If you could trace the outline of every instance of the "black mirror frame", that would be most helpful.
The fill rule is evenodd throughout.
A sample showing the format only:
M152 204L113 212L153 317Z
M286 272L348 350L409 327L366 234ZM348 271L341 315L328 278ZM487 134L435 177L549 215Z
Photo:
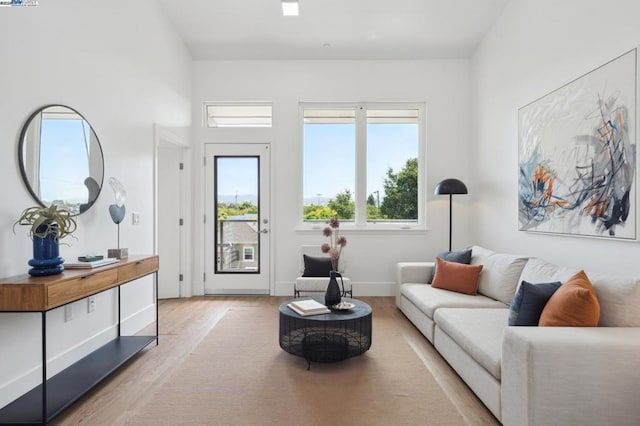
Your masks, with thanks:
M18 142L18 159L22 181L34 200L41 206L45 207L45 205L35 192L27 175L25 167L25 159L23 154L24 150L24 142L27 131L32 121L35 117L46 109L52 107L62 107L71 110L84 120L89 126L98 144L103 171L101 180L99 184L98 192L93 200L88 200L86 208L75 213L71 216L78 216L91 208L98 198L102 190L104 182L104 153L98 136L90 122L81 114L76 110L66 105L58 104L47 104L35 110L27 119L22 127Z

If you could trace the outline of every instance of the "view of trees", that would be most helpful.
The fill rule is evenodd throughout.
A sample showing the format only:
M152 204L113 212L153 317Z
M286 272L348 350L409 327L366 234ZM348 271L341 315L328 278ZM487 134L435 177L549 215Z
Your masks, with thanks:
M315 204L304 205L303 216L305 220L317 220L328 219L332 218L337 217L337 212L329 207Z
M353 219L355 216L355 201L352 200L352 194L349 189L345 189L344 193L338 193L335 198L328 202L328 207L336 212L337 218L348 219Z
M226 220L230 216L235 216L249 214L258 214L257 206L253 204L249 201L244 202L239 204L231 203L228 204L223 202L218 203L218 220Z
M418 165L417 158L410 158L399 172L394 172L391 167L387 171L383 186L385 194L370 194L366 200L367 220L409 219L413 220L417 219L418 179ZM303 216L304 220L323 220L333 218L352 220L355 218L355 201L352 193L348 188L339 193L325 205L315 204L304 205ZM238 216L248 214L257 214L257 206L248 201L239 204L222 202L218 204L218 220L224 220L231 216Z
M399 219L417 219L418 179L418 166L417 157L407 160L404 168L395 174L391 168L387 172L384 184L385 197L380 207L380 213L384 218Z
M388 169L384 184L384 196L381 196L382 200L379 208L377 204L378 198L371 193L367 199L367 220L378 219L417 219L418 179L418 166L417 157L407 160L403 169L394 174L393 168ZM353 195L349 189L345 189L345 191L337 194L335 198L330 200L326 206L315 204L306 205L303 212L304 220L328 219L334 217L341 219L355 219L355 202L352 198Z

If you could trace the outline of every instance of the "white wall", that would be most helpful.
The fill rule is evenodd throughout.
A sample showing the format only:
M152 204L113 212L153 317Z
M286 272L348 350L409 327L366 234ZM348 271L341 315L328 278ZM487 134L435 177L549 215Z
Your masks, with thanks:
M448 248L448 198L433 195L433 189L440 180L450 177L460 178L468 184L471 192L476 190L470 174L471 157L467 155L469 134L469 62L465 60L442 61L196 61L194 67L194 164L202 164L203 144L207 142L270 142L272 146L272 198L271 231L275 272L275 294L292 294L293 281L299 274L300 245L319 245L324 241L320 231L302 232L294 230L299 220L302 171L300 164L302 158L298 110L300 101L425 101L427 109L427 224L432 230L423 233L377 232L343 233L349 240L344 252L348 265L346 273L353 281L356 295L392 294L392 285L395 280L395 263L400 260L425 260ZM249 101L273 101L273 128L258 130L226 129L203 129L202 124L202 103L206 101ZM464 218L468 215L467 196L455 197L454 214L454 247L460 247L473 243L472 224ZM193 220L198 228L193 235L201 235L203 207L202 170L195 169L193 179L196 183ZM194 277L202 277L202 256L194 256ZM194 236L193 253L203 253L204 241ZM201 294L204 287L202 283L194 283L194 294Z
M3 189L0 212L0 276L8 276L26 273L32 253L31 244L24 227L17 227L15 235L10 228L22 210L35 204L21 181L17 157L18 136L25 120L35 109L49 103L65 104L79 111L93 126L103 146L105 165L105 186L96 203L88 212L78 217L77 240L69 239L71 246L61 246L61 255L69 260L86 253L104 253L117 245L116 227L108 215L108 206L115 201L107 181L110 176L116 176L128 190L127 217L121 225L121 246L128 247L131 254L153 253L153 124L158 123L168 127L189 127L191 119L191 58L161 9L151 0L122 3L76 0L40 1L38 7L0 8L0 62L3 70L0 82L0 145L2 149L0 168ZM38 380L40 326L38 314L0 314L0 406L4 405ZM73 303L74 320L65 324L61 310L51 311L48 318L52 369L60 368L112 332L114 319L114 294L109 292L99 295L95 314L86 315L86 303ZM128 331L135 331L152 308L151 279L144 279L126 287L123 293L123 318L130 318ZM131 226L131 212L140 212L141 226Z
M501 17L475 52L471 62L473 117L473 138L476 191L472 196L476 216L474 225L478 233L478 243L499 251L519 252L537 256L556 262L589 270L612 271L637 274L637 260L640 254L640 244L599 239L532 234L518 231L517 212L517 110L521 107L633 48L640 42L640 4L635 0L613 0L604 3L598 0L519 0L510 2Z

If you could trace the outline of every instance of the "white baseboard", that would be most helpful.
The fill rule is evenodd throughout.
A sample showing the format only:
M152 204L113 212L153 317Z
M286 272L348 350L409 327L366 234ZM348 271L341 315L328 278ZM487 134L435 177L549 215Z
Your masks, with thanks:
M121 320L121 335L125 336L128 335L134 335L156 320L156 304L150 304Z
M352 281L352 286L354 297L363 296L395 296L395 282L356 282ZM294 286L293 282L286 281L288 282L276 282L273 295L276 296L289 296L293 297L294 289L293 291Z
M268 290L259 290L245 289L247 290L241 289L242 290L234 289L217 289L213 290L206 290L204 295L257 295L262 294L267 295L269 294Z

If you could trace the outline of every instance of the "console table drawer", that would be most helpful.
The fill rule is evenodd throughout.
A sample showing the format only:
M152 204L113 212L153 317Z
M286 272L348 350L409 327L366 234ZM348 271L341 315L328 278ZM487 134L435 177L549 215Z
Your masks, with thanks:
M76 278L48 286L47 291L48 302L47 304L49 308L61 305L99 292L102 290L113 287L118 280L118 271L115 269L111 269Z
M141 260L125 265L124 265L118 269L118 282L126 282L131 280L148 274L158 270L159 265L158 256L150 258Z

